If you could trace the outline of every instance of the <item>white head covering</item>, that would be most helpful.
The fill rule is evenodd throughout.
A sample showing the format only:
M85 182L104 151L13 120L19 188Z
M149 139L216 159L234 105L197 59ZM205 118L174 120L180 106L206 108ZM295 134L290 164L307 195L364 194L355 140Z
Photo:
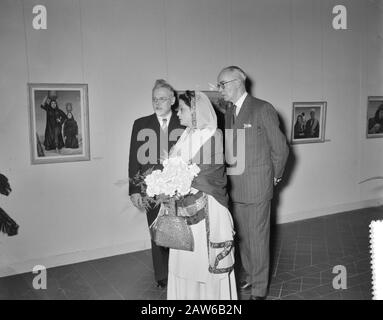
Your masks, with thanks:
M231 270L234 264L233 237L233 222L229 210L221 205L213 196L208 195L208 209L207 213L209 223L208 244L209 272L216 273L215 277L222 278L227 277L227 272L220 271L226 268ZM203 92L196 92L195 97L191 98L192 127L185 130L181 137L171 151L169 156L181 156L186 162L191 161L198 151L203 152L202 148L207 141L212 137L217 129L217 117L213 107L208 97ZM197 189L192 188L192 193L198 192Z
M217 129L217 117L214 109L208 97L203 92L195 91L195 98L192 98L191 105L192 117L193 129Z

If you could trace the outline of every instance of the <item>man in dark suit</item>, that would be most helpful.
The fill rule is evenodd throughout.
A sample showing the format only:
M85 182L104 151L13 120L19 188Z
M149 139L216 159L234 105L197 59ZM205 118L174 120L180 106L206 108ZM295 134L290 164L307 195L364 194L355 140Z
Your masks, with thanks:
M251 291L250 299L259 300L266 298L268 284L269 270L270 203L273 196L273 188L281 179L289 151L285 137L279 128L279 122L277 113L271 104L251 96L247 93L245 88L246 74L239 67L233 66L222 69L218 76L218 88L225 101L231 102L225 114L225 122L226 134L230 135L231 128L234 138L226 140L225 154L229 165L237 149L237 166L243 167L239 172L228 167L229 191L232 202L232 212L239 241L239 248L245 277L239 283L241 290ZM243 139L236 139L242 135Z
M306 123L305 134L306 132L306 138L318 138L319 136L319 123L318 119L315 118L315 111L313 108L310 112L310 121L309 119Z
M129 178L133 178L138 173L144 173L151 168L158 169L162 169L162 162L185 128L180 124L179 119L174 111L172 111L172 106L176 102L174 89L164 80L157 80L152 91L152 102L155 114L137 119L134 123L131 136L129 162ZM162 288L166 287L168 272L168 248L157 246L152 239L151 244L155 279L158 287ZM140 187L136 185L131 181L129 187L129 192L133 205L142 211L143 208L142 197ZM156 218L159 211L159 207L151 207L146 210L148 225L150 226Z

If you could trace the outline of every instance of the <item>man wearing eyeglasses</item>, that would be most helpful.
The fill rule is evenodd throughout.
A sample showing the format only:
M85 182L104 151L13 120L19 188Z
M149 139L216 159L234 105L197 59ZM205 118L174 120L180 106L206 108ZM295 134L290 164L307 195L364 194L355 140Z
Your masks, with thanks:
M266 298L268 284L269 268L270 204L273 194L273 187L280 182L288 156L289 150L286 142L286 138L280 130L277 112L270 103L256 98L247 93L245 85L246 75L244 71L238 67L232 66L223 69L219 74L217 87L225 101L231 102L225 114L225 128L233 130L235 138L239 130L245 130L245 147L236 148L236 139L227 139L224 153L234 155L238 149L245 150L245 154L237 154L236 158L245 163L245 170L239 174L228 175L229 184L228 188L232 203L232 212L239 242L239 249L244 272L238 287L243 291L250 293L250 300L262 300Z
M181 126L179 119L174 111L172 111L172 107L175 103L175 92L171 85L164 80L157 80L152 91L152 104L154 111L152 115L140 118L135 121L133 126L130 145L129 166L129 178L134 178L138 173L142 174L151 168L155 169L162 169L162 160L170 150L186 127ZM157 246L153 240L151 243L155 279L159 288L165 288L167 284L168 268L168 248ZM141 189L131 181L129 185L129 192L131 200L134 206L141 210L144 210L142 200ZM150 226L157 217L159 210L159 206L146 209L148 225ZM145 149L146 152L141 152Z

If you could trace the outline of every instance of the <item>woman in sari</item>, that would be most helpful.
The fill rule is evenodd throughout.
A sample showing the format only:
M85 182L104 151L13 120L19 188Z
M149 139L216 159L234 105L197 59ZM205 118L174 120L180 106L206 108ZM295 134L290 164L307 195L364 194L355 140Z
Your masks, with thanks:
M226 300L237 299L237 293L234 272L233 223L231 215L228 209L228 196L226 192L226 175L223 158L222 135L217 129L217 118L214 110L207 96L200 92L187 92L179 96L179 105L178 116L182 125L187 127L175 146L171 149L170 156L181 156L184 161L197 164L201 170L192 183L192 194L177 203L178 214L186 217L194 238L194 251L189 251L170 249L167 294L167 299L194 300Z

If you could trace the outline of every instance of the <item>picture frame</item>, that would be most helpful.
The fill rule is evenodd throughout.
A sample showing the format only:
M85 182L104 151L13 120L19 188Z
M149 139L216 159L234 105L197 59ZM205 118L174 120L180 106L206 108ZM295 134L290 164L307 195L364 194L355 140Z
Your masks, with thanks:
M383 96L368 96L367 104L366 135L367 138L383 138Z
M325 141L326 112L327 110L327 102L321 101L317 102L293 102L292 120L291 131L291 144L320 143Z
M31 164L42 164L81 161L86 161L90 160L90 146L88 92L88 84L78 84L28 83L29 105L29 124Z

